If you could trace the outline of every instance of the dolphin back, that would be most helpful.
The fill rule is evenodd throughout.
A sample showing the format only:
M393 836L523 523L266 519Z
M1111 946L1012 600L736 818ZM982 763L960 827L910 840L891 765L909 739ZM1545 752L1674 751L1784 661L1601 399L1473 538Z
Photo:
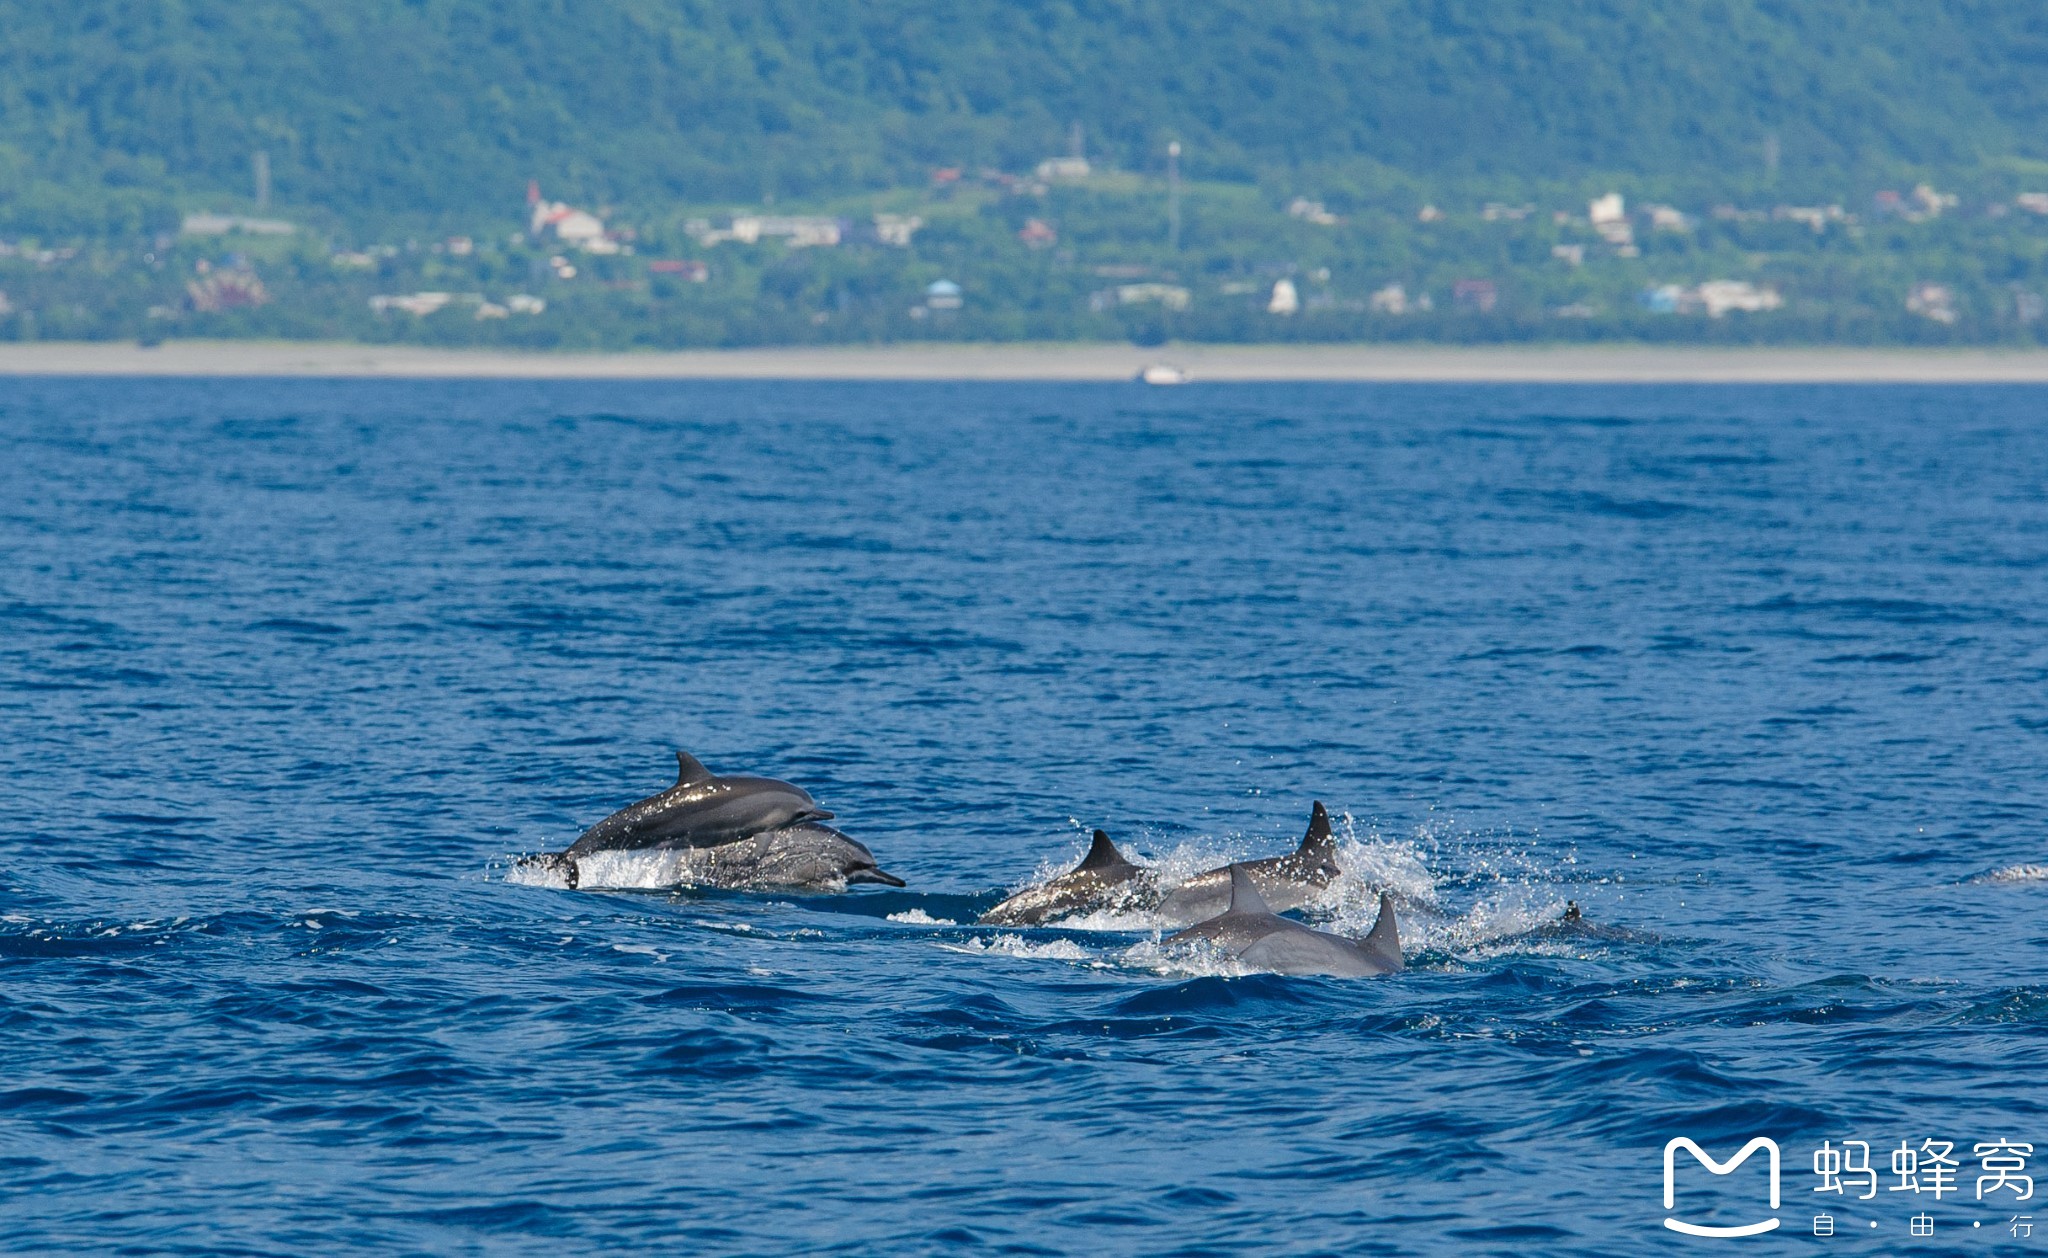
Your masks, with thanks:
M686 753L678 752L679 771L676 785L618 810L584 832L568 850L571 855L662 846L710 847L732 842L764 831L833 816L800 787L779 780L749 776L717 777Z

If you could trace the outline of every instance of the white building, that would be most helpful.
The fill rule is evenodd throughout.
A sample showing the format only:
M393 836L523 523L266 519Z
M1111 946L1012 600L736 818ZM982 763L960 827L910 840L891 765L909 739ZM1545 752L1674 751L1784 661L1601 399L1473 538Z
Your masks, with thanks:
M1283 277L1274 283L1267 306L1268 313L1281 316L1292 316L1298 312L1301 304L1297 288L1291 279Z

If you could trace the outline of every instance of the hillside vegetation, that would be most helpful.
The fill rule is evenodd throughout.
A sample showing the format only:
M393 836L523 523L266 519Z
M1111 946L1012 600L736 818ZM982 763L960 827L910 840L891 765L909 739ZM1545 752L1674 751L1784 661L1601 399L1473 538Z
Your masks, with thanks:
M2048 9L1995 0L1602 0L1569 6L1538 0L947 0L749 0L627 0L577 5L558 0L90 0L68 5L0 1L0 214L20 228L62 220L131 228L195 197L247 194L251 152L267 152L278 202L354 221L469 211L515 198L530 177L575 200L614 204L806 197L916 182L935 164L1017 168L1063 148L1078 123L1093 157L1131 170L1155 171L1167 137L1184 140L1191 176L1246 182L1317 171L1326 187L1410 176L1558 181L1582 173L1757 174L1773 135L1786 181L1819 180L1850 170L1946 171L2048 157Z

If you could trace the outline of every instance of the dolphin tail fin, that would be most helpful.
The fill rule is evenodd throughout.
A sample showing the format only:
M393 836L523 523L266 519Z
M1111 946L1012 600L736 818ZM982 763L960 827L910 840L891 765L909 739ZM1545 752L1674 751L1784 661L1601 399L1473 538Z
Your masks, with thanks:
M1087 854L1076 867L1076 871L1090 871L1121 866L1129 863L1104 830L1096 829L1093 833L1093 841Z
M675 786L680 787L691 785L715 777L699 760L678 748L676 755L679 772Z
M1375 924L1362 942L1367 951L1396 970L1402 969L1404 964L1396 912L1390 895L1383 891L1381 895L1378 914Z
M1237 863L1229 865L1230 881L1230 900L1227 912L1271 915L1272 911L1263 899L1244 865Z
M1322 801L1313 802L1312 814L1306 834L1295 855L1299 861L1314 866L1326 865L1335 870L1336 847L1328 815Z

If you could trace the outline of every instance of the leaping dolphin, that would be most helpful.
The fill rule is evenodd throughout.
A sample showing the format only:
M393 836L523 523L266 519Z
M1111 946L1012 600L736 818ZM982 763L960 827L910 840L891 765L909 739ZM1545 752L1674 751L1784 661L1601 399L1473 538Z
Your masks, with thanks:
M1057 919L1110 907L1148 906L1157 889L1153 871L1129 861L1116 847L1104 830L1096 829L1089 851L1075 868L1040 885L1023 890L989 909L978 920L978 924L1014 926L1040 925Z
M800 822L830 820L834 814L819 807L805 790L784 781L750 776L717 777L687 752L676 751L679 772L676 783L665 791L618 810L583 833L564 855L578 857L597 851L676 846L711 847Z
M1169 892L1159 906L1158 914L1164 925L1185 925L1208 920L1225 912L1229 905L1232 869L1245 868L1257 884L1265 903L1278 913L1307 906L1342 872L1336 862L1336 847L1327 812L1321 801L1314 801L1307 833L1296 851L1289 854L1210 870L1192 877Z
M1204 942L1251 968L1284 975L1347 977L1367 977L1398 973L1404 968L1395 910L1390 896L1382 891L1377 920L1363 941L1316 930L1277 916L1260 896L1248 866L1236 864L1228 867L1230 898L1226 913L1166 938L1165 945Z
M600 851L577 857L569 853L547 854L522 863L559 873L569 887L619 885L642 887L653 884L748 890L840 891L855 883L903 887L905 881L880 869L869 848L835 829L815 822L801 822L715 846ZM650 871L644 861L665 858L670 862Z

